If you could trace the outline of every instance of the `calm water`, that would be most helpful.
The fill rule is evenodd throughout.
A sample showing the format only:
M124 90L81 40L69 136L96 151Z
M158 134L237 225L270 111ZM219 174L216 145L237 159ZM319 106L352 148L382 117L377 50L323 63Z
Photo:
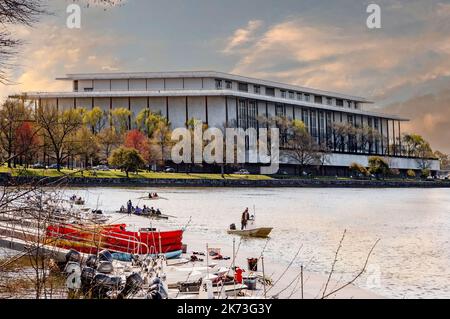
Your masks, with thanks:
M209 242L232 244L232 237L225 232L230 223L239 224L241 212L247 205L252 212L255 205L258 225L275 227L265 253L267 257L287 265L299 247L303 245L297 264L304 264L307 270L324 274L330 268L336 248L344 230L348 231L341 252L336 279L345 279L360 269L371 246L377 239L381 239L370 261L370 274L358 280L357 285L389 298L450 298L450 189L218 189L151 189L170 200L140 202L140 206L147 204L158 206L165 213L179 217L154 226L170 228L185 225L191 215L192 221L185 236L185 241L203 239ZM87 190L68 190L68 195L74 192L85 198L91 207L98 206L106 211L116 210L129 199L139 202L137 198L144 195L147 189L94 188ZM265 240L248 240L242 243L243 249L259 253L265 244Z

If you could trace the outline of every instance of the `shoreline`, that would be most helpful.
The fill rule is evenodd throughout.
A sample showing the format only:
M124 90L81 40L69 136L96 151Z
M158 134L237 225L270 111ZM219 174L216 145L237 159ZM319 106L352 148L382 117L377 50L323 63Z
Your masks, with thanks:
M266 179L262 180L242 179L173 179L169 178L165 179L135 178L99 178L89 177L85 178L75 177L66 177L62 183L60 177L32 177L20 176L14 177L8 174L0 174L0 185L3 186L13 185L18 186L23 186L31 184L39 184L42 186L53 186L61 184L77 187L144 187L148 186L155 187L252 187L260 188L262 187L271 188L450 188L450 181L442 181L430 180L432 181L410 180L350 180L328 179Z

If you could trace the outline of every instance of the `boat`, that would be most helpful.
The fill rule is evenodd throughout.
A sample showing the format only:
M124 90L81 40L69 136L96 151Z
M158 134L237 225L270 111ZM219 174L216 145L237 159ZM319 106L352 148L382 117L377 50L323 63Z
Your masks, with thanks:
M228 230L228 234L237 235L244 237L265 238L269 237L270 234L273 229L274 228L266 227L262 227L260 228L249 229L243 230Z
M112 253L112 256L114 260L116 260L126 262L131 262L133 259L133 255L128 253ZM174 259L178 259L182 254L182 250L176 250L178 251L173 251L162 254L166 260ZM158 257L158 254L149 254L148 257L154 258Z
M175 217L173 216L168 215L164 214L148 213L137 213L134 211L133 210L132 214L138 216L147 217L153 219L167 220L171 217ZM127 211L117 210L116 213L124 214L128 214Z
M74 249L82 253L94 254L103 249L107 249L113 252L143 255L148 254L155 254L172 252L182 250L182 242L183 230L166 231L160 232L150 229L142 229L136 232L126 230L127 224L122 224L99 226L82 225L80 226L65 224L48 225L46 233L47 238L46 242L61 248L70 249Z

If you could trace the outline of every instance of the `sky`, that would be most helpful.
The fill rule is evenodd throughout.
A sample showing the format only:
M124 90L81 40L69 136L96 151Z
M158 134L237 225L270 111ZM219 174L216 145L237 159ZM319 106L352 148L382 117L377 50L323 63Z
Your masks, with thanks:
M69 83L53 80L68 73L138 71L215 70L366 97L376 103L363 106L366 110L397 114L412 119L403 125L403 131L422 134L435 148L450 154L450 0L394 0L388 1L334 0L125 0L121 6L107 8L97 5L86 6L86 0L77 1L82 5L81 29L69 29L66 25L68 0L48 0L48 9L52 14L44 17L33 27L12 27L11 31L24 42L10 77L17 84L0 87L0 96L27 91L48 91L71 90ZM381 29L369 29L365 23L369 15L366 10L370 3L377 3L381 9Z

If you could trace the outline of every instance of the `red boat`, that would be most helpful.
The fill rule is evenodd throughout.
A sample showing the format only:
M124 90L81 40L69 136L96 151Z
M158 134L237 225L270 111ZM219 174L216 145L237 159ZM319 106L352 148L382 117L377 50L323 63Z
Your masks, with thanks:
M96 253L100 250L107 249L113 252L123 252L133 254L153 254L164 253L181 250L183 231L181 230L160 232L154 231L146 231L132 232L126 230L126 225L122 224L103 226L80 226L64 224L48 226L46 231L47 243L65 249L74 249L80 252L89 254Z

